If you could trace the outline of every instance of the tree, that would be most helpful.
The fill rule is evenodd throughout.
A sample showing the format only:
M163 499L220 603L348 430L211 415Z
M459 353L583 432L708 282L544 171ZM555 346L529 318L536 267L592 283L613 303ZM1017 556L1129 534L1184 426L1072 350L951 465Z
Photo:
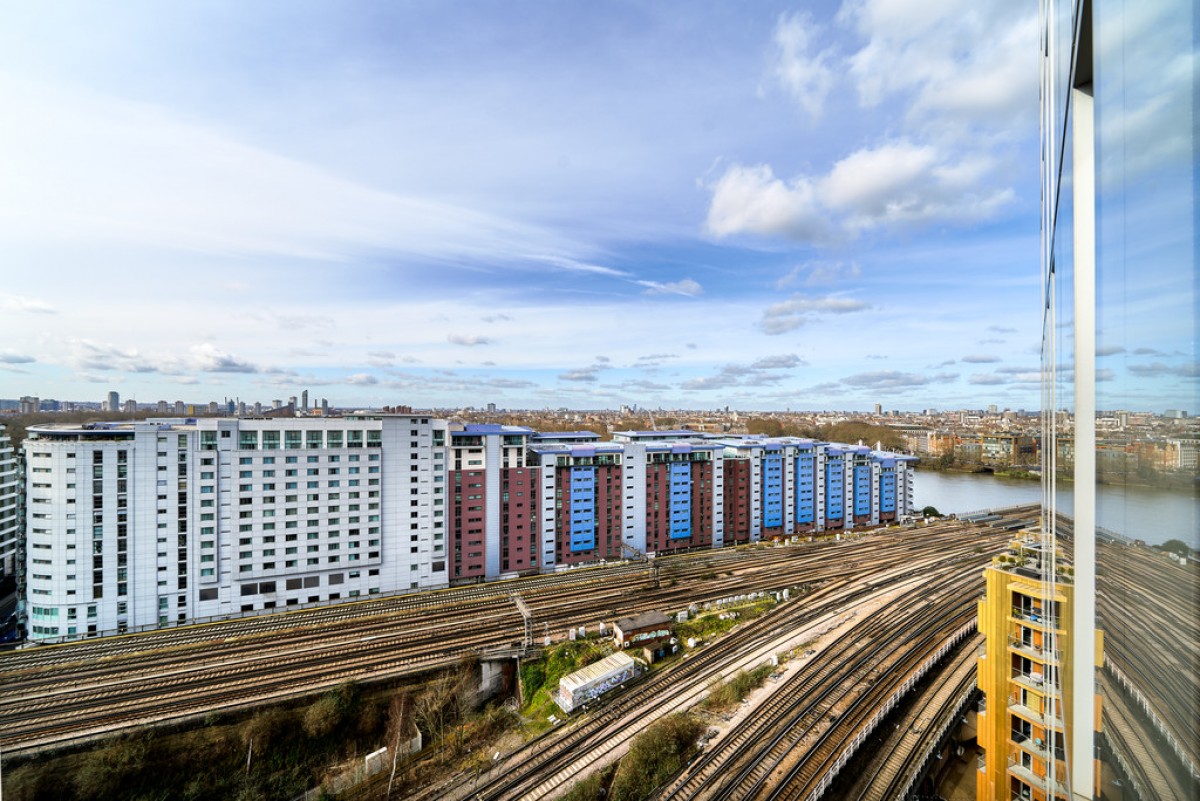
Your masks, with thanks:
M927 506L922 509L922 516L927 517L942 517L942 514L933 506Z
M1178 539L1169 539L1160 546L1161 550L1174 553L1183 556L1188 556L1191 550L1187 544Z

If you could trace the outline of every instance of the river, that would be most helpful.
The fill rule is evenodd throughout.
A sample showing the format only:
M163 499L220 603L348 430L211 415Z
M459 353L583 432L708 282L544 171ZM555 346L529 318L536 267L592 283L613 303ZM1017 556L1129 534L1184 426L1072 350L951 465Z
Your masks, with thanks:
M1180 539L1200 549L1200 506L1195 495L1183 490L1163 490L1141 487L1099 485L1097 495L1098 525L1150 544L1160 544L1170 539ZM923 470L917 466L914 502L916 510L932 505L943 513L970 512L989 508L1041 502L1040 481L996 477L990 474L973 474ZM1069 513L1073 499L1071 485L1060 486L1060 505L1066 503L1063 512Z

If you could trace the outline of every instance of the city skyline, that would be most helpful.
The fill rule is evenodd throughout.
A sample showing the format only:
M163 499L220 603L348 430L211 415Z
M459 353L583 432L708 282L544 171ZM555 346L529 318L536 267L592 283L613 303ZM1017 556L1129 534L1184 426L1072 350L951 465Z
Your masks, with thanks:
M1037 8L992 2L963 11L946 4L871 1L730 9L718 4L517 9L479 2L470 9L358 3L355 9L266 4L64 6L58 15L17 7L0 33L0 95L19 123L0 130L0 146L23 157L0 167L0 259L8 268L0 299L0 394L83 399L117 389L123 398L286 397L304 388L347 405L445 407L493 402L507 408L847 408L1037 407L1039 388L1037 102ZM1118 355L1133 373L1169 386L1192 386L1197 372L1178 345L1163 341L1151 353ZM1182 409L1195 393L1158 389L1142 397L1179 396Z

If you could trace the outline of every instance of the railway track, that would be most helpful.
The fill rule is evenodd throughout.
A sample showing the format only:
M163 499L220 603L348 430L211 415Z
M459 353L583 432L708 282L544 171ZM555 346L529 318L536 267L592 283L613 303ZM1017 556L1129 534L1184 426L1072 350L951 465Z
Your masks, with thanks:
M1159 756L1155 733L1147 726L1142 724L1138 711L1129 703L1122 691L1102 675L1099 682L1104 694L1103 715L1103 729L1105 737L1110 744L1123 771L1132 784L1137 797L1141 799L1163 801L1185 801L1196 798L1200 786L1190 777L1183 777Z
M678 666L606 702L604 706L566 730L552 732L503 759L497 767L471 782L464 779L427 789L415 798L543 798L563 789L564 784L620 755L636 732L661 715L695 704L706 694L704 688L713 677L731 675L738 668L755 664L752 644L741 638L768 634L762 630L769 626L787 631L803 624L802 619L786 619L781 611L749 624ZM922 606L927 606L930 590L927 583L941 579L943 572L931 569L939 561L946 576L955 575L963 585L941 589L947 596L962 595L967 585L978 584L978 570L993 549L999 551L1008 533L982 526L964 526L957 531L975 531L988 539L971 538L966 548L939 550L928 540L920 550L928 562L922 563L915 556L904 573L910 579L918 572ZM894 589L901 576L895 575L889 580L880 579L861 586L854 597L841 598L843 604L854 603L873 593L875 597ZM968 628L975 606L969 594L965 604L959 597L959 615L955 621L960 632ZM925 649L936 650L927 633L914 638L913 655L927 656ZM803 603L804 610L814 609L823 599L828 610L829 590L824 599L815 595ZM858 582L862 580L877 565L866 562L859 568ZM821 654L821 663L837 661L837 654ZM940 607L929 613L936 617L944 611ZM983 541L991 547L979 548Z
M905 703L907 709L894 728L875 748L874 757L862 765L857 777L838 797L851 801L890 801L908 796L950 726L956 722L965 705L975 691L977 654L984 641L983 634L975 634L960 645L955 653L933 672L923 692Z
M328 608L230 622L6 654L0 658L0 745L7 756L19 756L86 741L132 726L186 720L207 712L236 709L311 694L346 680L381 681L426 671L484 647L509 644L521 638L522 625L507 595L518 588L541 625L548 624L560 635L569 627L656 608L675 608L750 591L774 591L807 582L838 580L871 564L907 559L929 547L928 539L959 540L980 528L961 523L942 527L881 533L843 542L717 551L666 559L659 564L664 587L653 589L646 566L639 564L445 591L427 596L378 599Z
M688 769L682 781L663 795L663 799L808 798L822 782L828 781L852 742L861 735L869 717L933 650L971 625L973 617L968 589L978 581L973 565L965 570L931 572L930 580L948 581L931 604L931 583L924 583L902 595L888 608L844 636L822 658L822 666L781 688L756 713Z
M1145 709L1185 771L1200 781L1200 723L1197 719L1196 699L1200 697L1200 586L1195 569L1178 566L1146 548L1098 544L1097 613L1099 627L1105 631L1105 671L1113 680L1108 686L1123 685L1125 691L1142 697Z

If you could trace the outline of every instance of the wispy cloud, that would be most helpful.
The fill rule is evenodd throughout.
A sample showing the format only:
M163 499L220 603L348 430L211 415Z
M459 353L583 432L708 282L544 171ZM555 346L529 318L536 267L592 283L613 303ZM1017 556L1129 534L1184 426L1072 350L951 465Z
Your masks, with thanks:
M775 285L777 289L784 290L801 282L806 286L811 286L829 285L857 278L861 275L861 267L855 262L809 262L795 267L777 281Z
M447 341L452 344L471 347L491 344L494 340L485 336L470 334L451 334L447 336Z
M887 371L876 371L860 373L843 378L841 382L851 387L876 391L905 391L933 384L946 383L955 380L958 376L953 373L941 373L930 375L918 374L899 371L889 370Z
M821 116L825 100L834 83L834 74L831 65L833 58L832 50L828 48L817 53L813 52L815 42L823 37L821 29L807 13L782 14L775 28L772 39L771 69L773 76L789 94L812 118Z
M1193 362L1176 365L1168 365L1161 362L1156 362L1149 364L1128 365L1128 369L1131 374L1142 378L1151 377L1171 376L1189 378L1200 378L1200 363Z
M12 365L13 364L26 364L33 363L37 361L35 357L6 349L0 351L0 363Z
M678 281L663 283L646 280L639 280L635 283L647 288L647 294L667 294L694 297L704 293L701 285L693 279L686 278Z
M769 306L764 312L759 326L767 335L778 335L797 329L818 316L826 314L846 314L871 308L867 303L851 298L833 296L819 297L807 297L795 294L791 299Z
M57 313L57 309L44 301L39 299L10 293L0 293L0 308L10 312L23 312L43 314L52 314Z

